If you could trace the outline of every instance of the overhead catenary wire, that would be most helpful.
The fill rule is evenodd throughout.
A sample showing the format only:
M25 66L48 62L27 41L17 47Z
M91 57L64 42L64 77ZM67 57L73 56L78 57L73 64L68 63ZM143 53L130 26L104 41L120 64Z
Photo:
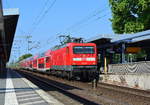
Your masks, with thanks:
M32 29L29 31L30 36L36 29L40 23L42 22L42 20L44 20L45 17L47 14L52 8L54 6L57 0L54 0L52 2L50 2L51 0L46 0L46 2L44 3L44 6L40 12L40 14L35 18L35 20L32 25L33 26ZM49 4L49 6L48 7L46 7ZM49 3L50 3L50 4ZM42 48L42 47L41 47Z
M94 19L88 22L77 27L73 29L72 29L70 33L72 32L76 32L81 30L81 29L86 27L89 26L89 25L92 21L93 23L109 15L109 12L103 15L98 17L97 17Z
M98 20L108 15L106 14L102 16L99 16L99 14L104 12L107 11L108 7L106 7L101 10L95 10L91 13L93 14L90 14L78 22L72 25L65 30L72 30L78 27L92 19L96 17L97 18L93 20L95 21ZM55 35L53 36L55 37L52 37L48 38L46 42L44 42L46 43L42 45L44 46L40 48L42 48L46 46L48 44L56 42L57 37L63 33L61 32L60 32Z
M43 44L42 42L39 48L38 47L37 54L39 52L43 52L43 48L44 50L47 49L48 50L49 49L53 46L50 46L57 43L56 40L57 42L57 36L60 34L58 33L57 32L56 36L54 36L50 38L49 37L46 41L45 40Z
M108 14L106 14L102 16L98 16L100 13L107 11L108 7L103 8L102 10L97 10L97 9L93 11L93 12L88 15L88 16L85 17L79 21L69 27L66 30L68 31L68 30L72 30L75 29L80 26L80 28L83 23L85 23L91 19L96 17L96 19L94 19L94 21L98 20L108 15ZM51 43L54 42L57 39L58 36L64 33L63 32L60 32L55 35L54 39L53 38L48 38L47 42L50 44L50 41L51 41ZM69 33L68 35L70 35ZM98 16L98 17L97 16ZM89 23L88 24L89 24Z
M42 15L47 6L50 2L52 0L46 0L41 10L38 15L37 15L33 21L33 23L31 25L31 29L28 31L30 32L25 32L24 30L19 27L18 29L21 34L25 34L25 35L30 33L31 31L32 30L34 30L32 29L36 27L34 26L38 23L37 22Z
M49 43L54 41L57 40L58 36L62 33L57 33L54 35L52 36L54 37L48 38L46 43L49 44Z
M37 15L31 26L31 30L30 28L29 32L26 32L19 27L19 29L20 33L25 34L26 37L27 35L29 36L33 35L32 34L41 22L44 18L48 12L49 12L56 2L56 0L51 1L53 0L46 0L43 7L39 13L39 15Z
M58 33L54 36L56 37L50 38L47 40L47 44L54 43L56 40L58 36L62 34L62 32ZM103 15L99 17L98 17L91 22L94 22L107 16L109 14L105 14ZM85 24L87 25L82 26L83 27L88 26L89 23ZM81 26L79 27L81 28ZM76 31L75 29L74 31ZM69 33L68 35L70 35ZM53 38L54 38L54 39L53 40Z
M44 4L44 5L39 13L36 17L32 25L35 25L38 20L41 16L41 15L44 11L45 10L47 5L48 5L51 0L46 0Z
M47 14L52 8L55 4L57 0L53 0L50 5L49 5L45 11L42 12L44 13L40 16L37 16L37 19L35 23L34 21L33 27L29 32L29 34L31 34L35 31L38 26L42 21L43 19L44 21L44 19ZM47 0L46 2L48 2Z
M57 39L58 41L58 35L59 37L60 33L57 33L57 34L50 38L48 38L46 42L44 43L46 44L43 44L41 48L45 47L43 48L45 48L47 44L48 45L56 44ZM49 47L50 47L51 46L49 46Z
M91 19L99 15L99 14L104 12L108 10L108 7L106 7L101 10L97 10L97 9L92 12L92 14L90 14L79 21L67 28L66 31L72 30L77 27L85 23Z

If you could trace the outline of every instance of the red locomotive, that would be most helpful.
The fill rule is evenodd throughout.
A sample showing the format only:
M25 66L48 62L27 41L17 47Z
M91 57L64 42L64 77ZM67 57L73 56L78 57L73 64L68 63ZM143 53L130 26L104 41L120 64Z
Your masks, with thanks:
M20 66L26 68L34 69L35 70L39 70L44 72L48 72L54 74L60 75L64 77L73 78L77 78L89 80L93 78L97 69L97 56L96 45L93 43L80 43L70 42L72 43L67 43L63 45L55 47L43 53L27 59L21 62L20 61Z

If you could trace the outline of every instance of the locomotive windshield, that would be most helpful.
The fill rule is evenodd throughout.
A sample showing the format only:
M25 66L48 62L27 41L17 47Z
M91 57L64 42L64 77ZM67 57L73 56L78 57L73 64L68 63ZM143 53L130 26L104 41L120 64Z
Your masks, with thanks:
M76 54L94 54L94 47L92 46L76 46L74 47L73 48L73 53Z

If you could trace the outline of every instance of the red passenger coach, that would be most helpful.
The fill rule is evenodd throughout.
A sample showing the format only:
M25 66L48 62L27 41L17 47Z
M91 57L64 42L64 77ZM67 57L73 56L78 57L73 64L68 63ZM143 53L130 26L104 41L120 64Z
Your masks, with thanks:
M33 57L30 57L28 60L28 69L32 69L33 67Z
M22 61L21 60L20 66L27 69L32 69L32 65L33 67L32 62L33 58L31 57L26 59Z
M45 68L46 70L50 70L51 69L52 61L51 57L52 59L51 55L52 51L50 50L49 50L45 52Z
M36 69L40 70L45 71L45 53L42 53L42 55L41 53L37 59L38 64L38 68Z
M25 68L26 66L26 60L23 60L19 62L19 64L21 68Z
M29 69L29 58L27 58L26 61L26 67L25 68Z
M33 58L33 67L31 68L36 69L37 69L38 63L37 61L38 55L35 55Z

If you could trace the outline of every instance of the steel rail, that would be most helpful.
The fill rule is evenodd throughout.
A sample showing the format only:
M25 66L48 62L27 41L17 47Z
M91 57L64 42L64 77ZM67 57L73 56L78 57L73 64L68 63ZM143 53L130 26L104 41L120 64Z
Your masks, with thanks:
M25 75L26 75L26 76L31 78L32 79L37 80L35 81L41 82L51 87L55 88L59 90L66 95L71 98L83 104L84 105L102 105L97 103L96 103L83 97L68 91L56 85L49 82L43 80L34 75L34 76L29 75L28 73L22 72L21 73Z
M143 90L131 88L129 87L127 87L123 86L125 87L121 86L110 84L100 82L98 85L100 87L101 87L114 90L115 91L123 92L134 95L143 97L150 98L150 91Z

